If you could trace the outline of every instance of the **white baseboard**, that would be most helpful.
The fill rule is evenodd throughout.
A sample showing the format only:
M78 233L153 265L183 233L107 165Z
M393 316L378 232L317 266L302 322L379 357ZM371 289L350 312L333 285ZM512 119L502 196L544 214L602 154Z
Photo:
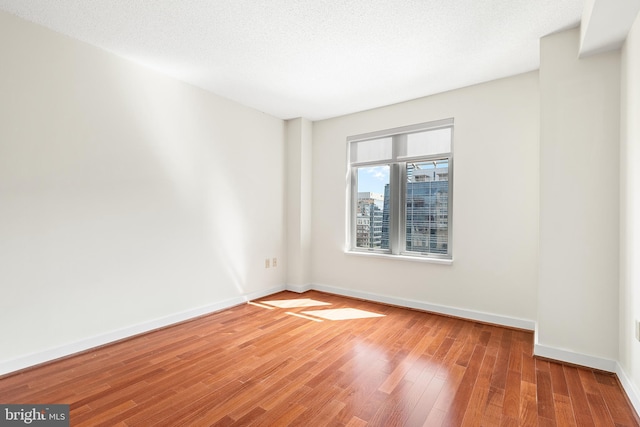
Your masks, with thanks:
M637 414L640 415L640 392L634 385L620 364L616 362L616 368L615 372L623 388L629 399Z
M311 284L307 290L311 289L351 297L372 301L431 312L446 315L487 323L510 327L527 330L535 330L535 321L526 319L517 318L482 312L429 303L421 301L401 298L361 291L325 285L315 284Z
M313 289L313 285L309 284L301 285L295 285L289 284L286 286L286 290L287 290L298 293L303 293L305 292Z
M245 301L249 301L261 298L280 292L284 291L288 289L288 287L283 285L265 290L257 291L249 293L244 295Z
M242 304L250 300L259 298L285 290L284 285L274 288L250 293L221 301L208 305L163 317L84 339L13 359L0 362L0 375L5 375L13 372L75 354L137 335L182 322L201 316Z
M567 350L543 345L539 344L536 339L534 343L534 355L537 356L586 367L608 372L615 373L617 362L613 360L585 354L577 353Z

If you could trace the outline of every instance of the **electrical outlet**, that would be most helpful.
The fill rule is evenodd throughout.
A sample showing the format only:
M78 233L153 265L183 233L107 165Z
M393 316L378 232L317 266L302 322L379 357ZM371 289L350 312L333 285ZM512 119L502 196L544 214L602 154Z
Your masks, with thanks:
M265 268L270 268L270 259L268 258L266 259L265 260Z
M275 256L272 260L272 265L274 268L277 267L277 259Z

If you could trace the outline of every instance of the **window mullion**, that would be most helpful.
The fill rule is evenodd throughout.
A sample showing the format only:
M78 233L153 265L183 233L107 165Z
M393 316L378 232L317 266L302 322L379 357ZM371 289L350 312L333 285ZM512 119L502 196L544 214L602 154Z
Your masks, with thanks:
M398 169L398 216L396 221L398 229L397 234L397 246L399 254L406 252L406 184L407 180L406 171L406 163L402 162L397 165Z
M405 233L402 229L402 217L404 214L402 190L402 165L396 162L397 158L405 154L406 148L406 135L399 135L394 135L392 141L392 153L394 161L392 165L390 186L391 190L392 214L390 224L391 237L390 240L390 247L392 254L399 255L403 250L402 237Z
M396 163L391 164L390 183L390 197L391 201L390 206L390 219L389 223L390 233L390 247L391 253L397 255L402 251L401 246L400 233L401 235L400 219L402 215L400 202L401 192L400 188L401 184L401 176L400 165Z
M350 186L350 207L351 205L350 214L350 245L349 243L350 249L356 248L357 236L357 190L358 186L357 177L357 170L355 167L351 167L350 172Z

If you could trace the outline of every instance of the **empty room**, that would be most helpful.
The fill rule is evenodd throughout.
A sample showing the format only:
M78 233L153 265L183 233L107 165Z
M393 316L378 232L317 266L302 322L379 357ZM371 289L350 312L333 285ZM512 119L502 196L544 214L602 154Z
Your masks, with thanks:
M385 1L283 0L148 1L0 0L0 425L147 426L640 426L640 0L431 0Z

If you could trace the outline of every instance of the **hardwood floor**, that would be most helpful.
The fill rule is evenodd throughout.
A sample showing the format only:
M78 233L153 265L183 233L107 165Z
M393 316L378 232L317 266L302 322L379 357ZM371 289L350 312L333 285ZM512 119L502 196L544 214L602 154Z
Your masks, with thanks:
M613 375L532 358L532 333L514 330L310 291L304 294L285 292L188 322L0 379L0 403L70 403L72 426L297 426L580 426L640 426L638 419ZM331 305L281 308L266 304L269 300L310 299ZM368 312L385 316L333 321L319 316L343 316L364 315ZM343 308L362 310L329 311Z

